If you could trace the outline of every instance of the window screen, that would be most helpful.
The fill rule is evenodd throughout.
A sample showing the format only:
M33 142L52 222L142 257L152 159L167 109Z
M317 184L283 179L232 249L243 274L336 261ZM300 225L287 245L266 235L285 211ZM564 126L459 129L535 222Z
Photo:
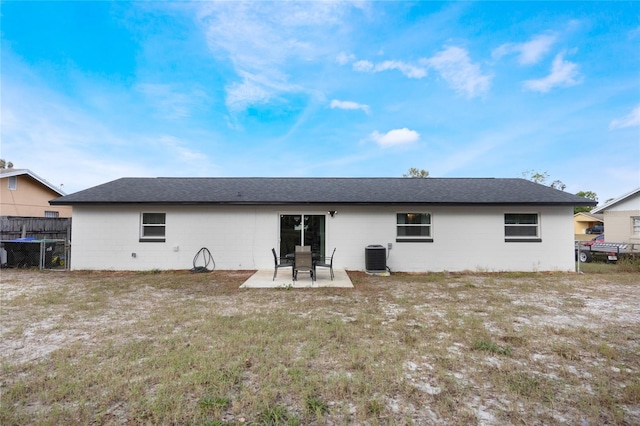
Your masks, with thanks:
M504 215L504 225L505 239L533 239L539 237L539 220L537 213L508 213Z
M397 213L397 241L410 241L431 240L431 213Z
M141 213L141 233L140 237L141 241L165 241L166 225L166 213Z

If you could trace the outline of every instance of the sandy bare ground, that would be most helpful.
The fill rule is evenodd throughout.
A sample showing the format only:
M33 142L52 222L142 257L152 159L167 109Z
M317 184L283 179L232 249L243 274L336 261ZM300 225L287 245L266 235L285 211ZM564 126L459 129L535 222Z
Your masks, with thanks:
M508 360L526 372L555 380L565 375L572 376L568 383L577 388L590 388L595 372L602 369L607 376L621 376L621 387L640 387L640 278L639 274L585 276L565 274L506 276L484 274L457 276L432 282L420 276L370 277L360 273L351 273L356 289L334 293L329 290L320 292L296 290L290 313L301 317L336 316L345 322L356 321L358 306L374 306L378 313L381 327L391 327L410 316L407 327L427 327L445 318L452 319L452 308L483 320L483 328L501 339L498 344L517 343L520 330L528 333L528 353ZM196 300L222 316L257 315L282 308L282 290L235 290L250 275L250 271L217 271L211 281L224 284L221 292L209 293L206 286L194 286L182 290L167 286L149 285L145 275L109 273L82 273L3 270L1 274L0 359L4 366L14 368L45 360L57 351L79 343L91 346L101 345L101 332L110 327L127 327L149 317L159 305ZM477 424L527 423L526 418L505 420L504 413L512 403L499 395L487 397L481 389L482 398L468 398L463 402ZM432 374L436 360L426 352L405 359L403 365L407 382L426 395L437 395L443 390ZM399 397L387 397L386 407L392 414L400 412L417 424L439 423L443 418L429 409L412 406ZM591 424L573 407L560 405L556 411L542 417L534 415L532 424ZM601 345L615 353L608 358L596 356L580 342L580 331L593 331L595 336L606 335L612 330L625 338L609 340ZM632 394L616 405L621 414L612 423L640 424L640 401ZM459 365L450 375L460 383L481 388L473 365ZM473 353L473 359L485 366L501 369L507 362L497 354ZM441 339L447 346L445 351L453 357L468 349L468 344L453 341L442 331ZM119 277L132 283L122 290L105 295L98 287L119 281ZM505 304L505 314L497 319L493 310L497 303ZM338 307L330 308L332 298L342 300ZM134 335L123 335L121 339L136 339ZM557 342L566 336L566 341L558 347ZM91 309L92 304L101 305L101 309ZM2 379L2 388L11 384ZM625 355L634 352L638 359ZM316 300L323 308L313 307ZM339 420L326 423L341 424ZM548 349L556 341L554 350Z

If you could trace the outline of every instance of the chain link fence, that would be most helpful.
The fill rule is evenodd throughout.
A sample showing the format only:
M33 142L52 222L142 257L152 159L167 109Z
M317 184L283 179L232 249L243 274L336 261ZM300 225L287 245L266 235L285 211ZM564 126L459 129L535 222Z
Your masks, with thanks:
M38 240L31 238L23 238L6 241L0 241L0 260L3 268L29 268L50 269L68 269L70 253L70 247L65 240Z

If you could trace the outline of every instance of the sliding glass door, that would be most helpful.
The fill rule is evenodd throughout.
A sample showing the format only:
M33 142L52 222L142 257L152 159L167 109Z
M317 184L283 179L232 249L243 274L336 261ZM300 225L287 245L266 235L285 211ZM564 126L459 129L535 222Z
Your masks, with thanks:
M325 215L286 214L280 215L280 257L290 253L294 253L296 245L304 245L311 246L312 252L319 254L321 257L325 257L325 237L326 233L325 224Z

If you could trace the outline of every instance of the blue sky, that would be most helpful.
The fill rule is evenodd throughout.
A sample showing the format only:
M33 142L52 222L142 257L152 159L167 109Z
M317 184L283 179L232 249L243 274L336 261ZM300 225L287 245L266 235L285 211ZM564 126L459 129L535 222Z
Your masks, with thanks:
M520 177L532 169L564 182L568 192L595 191L602 202L640 187L640 2L252 2L7 2L1 5L2 158L28 169L70 193L125 176L261 176L400 177L411 167L428 170L432 177Z

